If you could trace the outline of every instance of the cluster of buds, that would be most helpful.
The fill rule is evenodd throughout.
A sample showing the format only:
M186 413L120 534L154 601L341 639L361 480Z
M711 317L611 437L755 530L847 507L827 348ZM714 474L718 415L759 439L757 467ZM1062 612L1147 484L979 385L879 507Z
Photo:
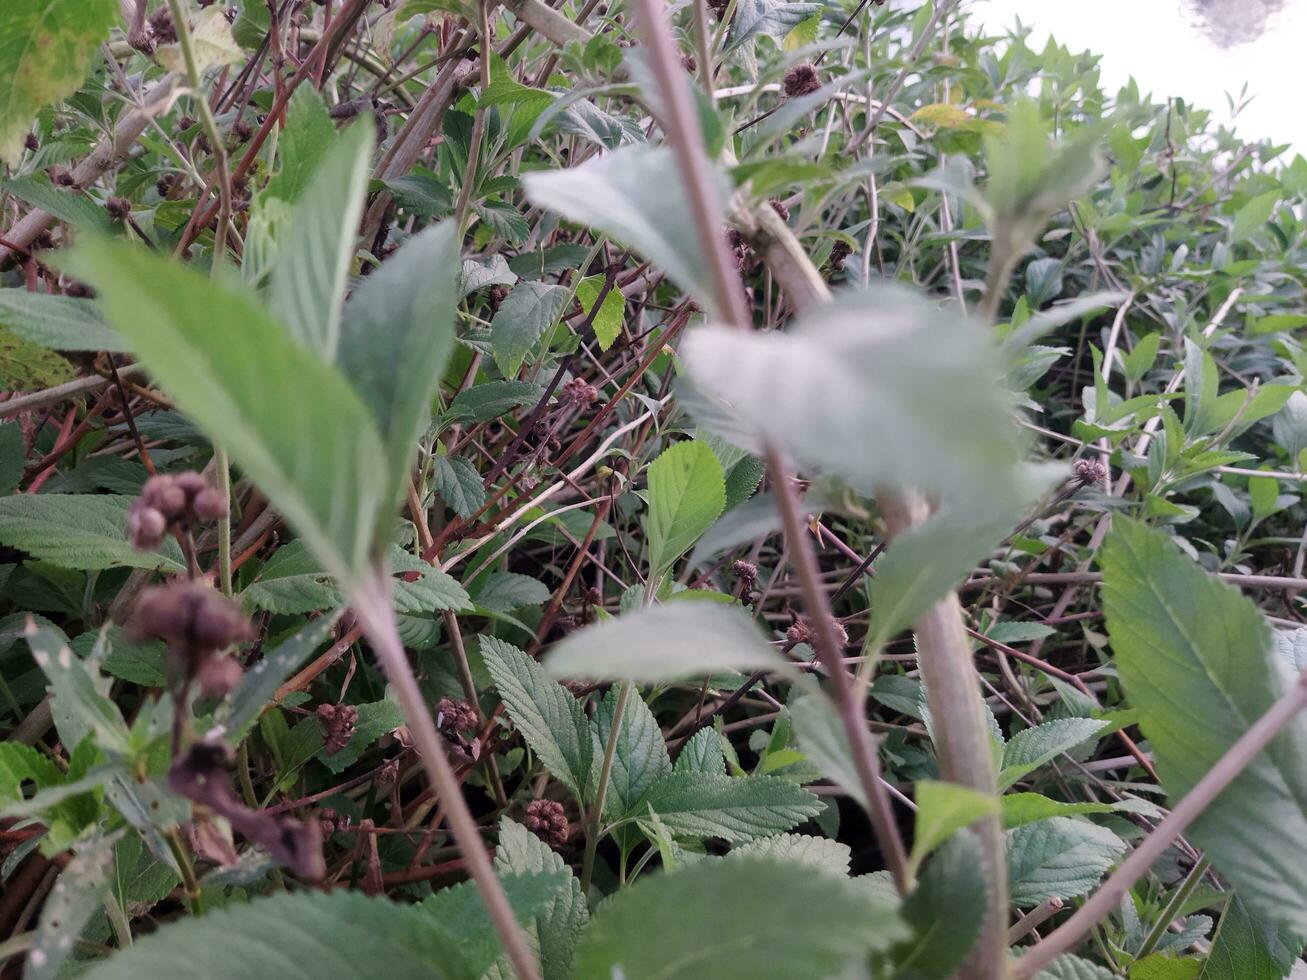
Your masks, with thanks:
M733 574L740 582L743 589L747 590L752 588L757 579L757 568L755 564L744 560L737 560L732 563L731 569Z
M842 269L844 261L851 255L852 250L848 243L842 240L838 240L833 246L829 258L829 263L833 270L838 270Z
M437 705L436 716L437 727L442 730L450 732L461 732L478 727L478 714L474 707L467 701L446 697L442 697Z
M787 629L786 638L788 645L792 647L805 643L811 643L816 634L811 624L805 619L799 618ZM846 629L838 620L833 620L832 625L837 643L842 648L848 645L848 637Z
M552 847L560 847L567 842L569 830L569 824L562 805L556 801L540 799L531 801L527 806L523 825Z
M1101 460L1092 458L1077 460L1073 465L1074 478L1082 486L1101 485L1108 476L1108 468Z
M326 755L334 755L343 749L353 737L358 719L358 712L356 706L345 704L336 705L327 703L319 705L316 710L316 718L324 740Z
M255 635L250 623L234 603L207 585L190 581L177 581L145 590L136 604L131 633L138 640L155 639L163 641L167 646L179 680L186 683L198 678L202 693L211 697L222 697L236 685L241 675L240 666L223 652L227 649L252 640Z
M349 815L339 813L333 808L322 808L318 814L318 820L324 835L330 835L339 830L346 831L352 826L352 821Z
M563 384L560 393L560 400L569 405L579 410L583 409L595 403L599 397L599 392L596 387L580 378L573 378Z
M215 521L227 515L228 510L227 497L216 488L207 485L200 473L189 471L175 475L159 474L146 481L139 496L132 503L127 516L127 537L138 550L155 550L169 531L188 529Z
M793 66L784 73L782 86L784 93L788 98L795 98L808 95L820 89L821 85L817 70L813 65L806 63L801 63Z
M147 21L151 40L156 44L172 44L177 42L178 38L170 10L166 4L151 14Z
M111 218L116 221L124 221L131 215L131 203L127 198L118 196L110 196L106 203L106 211Z

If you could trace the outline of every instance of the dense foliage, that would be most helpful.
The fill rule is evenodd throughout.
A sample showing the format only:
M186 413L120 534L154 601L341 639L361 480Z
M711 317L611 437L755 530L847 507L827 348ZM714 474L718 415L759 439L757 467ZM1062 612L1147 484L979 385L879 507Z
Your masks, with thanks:
M1190 104L1101 89L1094 56L976 34L956 0L918 6L788 0L544 4L538 0L7 0L0 8L0 375L0 936L4 975L468 977L1282 978L1296 972L1307 933L1307 648L1302 483L1307 477L1307 159L1239 138Z

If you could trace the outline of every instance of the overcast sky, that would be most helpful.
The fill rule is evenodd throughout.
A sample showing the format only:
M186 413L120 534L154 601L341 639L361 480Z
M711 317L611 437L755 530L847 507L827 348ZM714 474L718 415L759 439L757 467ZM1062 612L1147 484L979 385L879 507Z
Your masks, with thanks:
M1294 143L1294 150L1307 156L1307 100L1303 94L1307 68L1307 0L1290 0L1274 17L1268 29L1258 40L1227 49L1220 48L1194 26L1178 0L969 0L973 20L994 33L1010 28L1019 16L1024 24L1035 27L1034 45L1041 46L1049 33L1075 53L1086 49L1102 56L1102 80L1110 95L1132 74L1143 92L1151 92L1158 102L1174 95L1214 112L1216 121L1230 121L1225 92L1238 93L1245 81L1254 100L1235 120L1239 133L1246 138L1268 138L1281 143Z

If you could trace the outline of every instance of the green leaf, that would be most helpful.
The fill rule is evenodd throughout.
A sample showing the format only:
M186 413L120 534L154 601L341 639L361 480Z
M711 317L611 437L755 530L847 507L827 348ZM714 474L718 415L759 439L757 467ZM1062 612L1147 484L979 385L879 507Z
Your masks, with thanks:
M472 607L471 599L459 583L451 576L418 557L411 554L395 545L386 552L389 565L397 576L392 585L392 600L396 610L402 614L415 615L428 615L437 611L469 611Z
M298 86L289 102L285 126L278 140L278 159L280 168L269 182L263 195L294 203L309 186L312 175L337 140L337 132L324 101L316 89L311 86Z
M506 817L501 817L499 839L495 855L495 867L500 873L567 872L568 881L536 915L532 930L538 945L539 958L544 980L571 980L574 955L582 931L589 919L588 908L577 881L561 856L523 826ZM508 980L514 976L504 967L498 974Z
M1292 682L1274 647L1270 629L1260 611L1237 590L1216 580L1177 550L1164 533L1118 517L1100 558L1104 574L1103 599L1116 667L1151 748L1163 785L1172 801L1182 798L1244 732L1282 696ZM1299 716L1196 819L1186 833L1213 861L1255 915L1307 936L1307 864L1283 859L1307 838L1307 720Z
M928 863L915 888L903 903L902 914L913 930L912 940L897 945L890 952L897 969L896 980L928 980L951 977L965 959L980 932L986 902L984 860L977 837L970 834L956 834L945 843Z
M614 751L605 805L605 820L615 820L632 814L637 804L657 781L673 770L661 731L652 713L638 692L633 689L627 699ZM612 719L619 691L614 685L595 711L594 722L597 744L607 747L612 727Z
M712 728L706 727L701 729L683 745L675 761L674 770L678 772L704 772L719 775L724 773L725 759L720 735Z
M51 980L64 974L61 968L73 949L73 940L80 936L87 922L98 909L107 893L114 849L114 838L99 837L79 846L59 875L43 906L23 976L27 980Z
M238 740L272 699L276 691L330 636L338 617L330 615L317 617L265 654L261 660L245 671L238 686L231 694L218 716L232 741Z
M248 607L284 614L306 613L326 609L343 602L340 591L300 541L292 541L277 550L259 572L257 578L240 593L240 601Z
M836 783L866 810L868 805L854 761L846 733L835 707L823 692L814 691L794 698L790 705L790 713L799 747L809 761L829 779Z
M50 627L40 626L29 620L26 636L33 658L46 676L53 699L52 709L59 732L66 745L77 746L88 736L93 736L97 747L120 756L129 755L129 733L118 706L97 685L98 672L93 665L75 655L61 633Z
M126 349L123 340L105 324L92 300L15 289L0 289L0 325L28 342L55 350L70 351L101 351L120 352Z
M84 194L58 188L43 179L31 178L23 178L0 182L0 187L26 202L79 229L109 235L114 228L102 206Z
M1022 907L1031 907L1051 898L1069 899L1087 893L1126 850L1126 843L1109 830L1085 821L1060 816L1021 826L1006 833L1010 898L1013 904Z
M528 382L497 380L480 384L459 393L453 400L450 407L450 414L460 419L481 422L493 420L516 408L536 404L543 393L543 388Z
M999 801L994 796L978 792L959 785L931 780L919 780L915 786L914 800L917 806L910 864L914 869L933 851L961 829L970 825L983 817L999 812Z
M0 326L0 387L17 392L38 391L74 380L76 374L68 360L59 354L29 342Z
M98 44L105 40L119 13L114 0L7 0L0 10L0 85L0 160L16 167L23 151L23 140L38 109L75 93L81 84Z
M780 47L792 30L806 19L822 10L821 4L808 2L789 2L785 0L738 0L737 5L725 51L729 52L761 37L769 37Z
M1086 803L1066 803L1053 800L1036 793L1014 793L1001 796L1000 801L1004 826L1009 829L1053 817L1112 812L1114 807L1108 804Z
M1262 228L1269 220L1279 201L1281 192L1277 190L1272 190L1255 197L1242 206L1235 215L1230 234L1231 243L1239 243L1249 238Z
M576 289L576 297L586 317L593 316L592 326L601 350L606 351L610 348L620 334L625 310L625 301L620 289L615 286L607 292L596 313L594 307L605 282L605 276L596 276L581 280Z
M13 422L0 423L0 496L8 496L16 491L24 473L26 449L24 443L21 424Z
M799 863L757 859L699 863L676 872L645 877L616 895L597 912L583 939L577 962L576 980L607 980L616 975L628 980L704 976L727 980L787 980L840 975L853 961L906 935L892 903L849 881Z
M430 426L434 399L454 340L459 248L453 225L441 222L407 241L396 254L358 288L345 308L338 365L371 410L382 435L389 464L387 475L386 518L402 498L420 439Z
M1293 940L1265 921L1254 917L1236 893L1231 898L1222 916L1212 943L1211 951L1200 975L1203 980L1281 980L1290 973L1303 945L1301 939Z
M869 492L878 486L914 487L923 492L967 498L972 507L1025 494L1018 487L1017 451L997 359L983 333L917 296L895 287L849 293L803 316L786 331L752 332L714 326L696 329L681 343L681 358L692 387L682 385L681 400L703 426L735 445L757 452L765 441L794 458L801 466L836 475Z
M175 542L170 539L156 552L138 551L128 543L125 527L130 498L104 495L74 494L24 494L0 499L0 543L67 568L97 570L118 567L133 567L185 572L185 563Z
M1130 980L1193 980L1198 976L1203 964L1199 961L1194 959L1172 957L1163 953L1154 953L1131 965L1129 974Z
M1087 960L1069 954L1056 958L1051 965L1037 974L1037 980L1115 980L1116 974Z
M391 504L379 485L379 475L388 472L377 429L362 402L341 376L286 334L285 329L244 295L211 282L193 270L128 246L100 241L79 245L69 263L98 289L107 316L183 410L210 436L225 446L234 460L262 490L330 573L345 580L360 577L368 566L379 513Z
M474 597L475 605L480 608L509 614L525 606L538 606L548 601L552 593L546 585L538 579L516 573L491 573L486 577Z
M787 663L765 641L748 615L736 607L704 602L673 602L638 610L571 633L553 648L544 661L550 675L561 678L627 679L642 683L655 683L734 670L783 669Z
M492 636L482 636L481 655L510 718L529 746L556 778L568 786L579 799L586 799L599 752L591 727L579 702L565 689L547 676L543 667L515 647Z
M788 831L823 809L819 798L786 779L768 776L748 776L736 778L706 773L673 772L655 784L641 803L648 804L675 835L699 838L717 837L734 843Z
M325 156L305 192L296 205L288 228L280 238L268 296L269 310L285 324L293 337L328 363L334 362L340 339L341 303L344 297L367 185L372 139L370 126L356 125L349 128Z
M464 457L439 454L432 458L432 487L451 508L461 517L468 518L484 504L486 495L481 476L471 461Z
M544 173L524 174L523 184L530 202L601 232L643 254L708 309L714 309L713 293L688 200L670 147L627 146L595 157L575 167ZM726 196L726 183L720 176L714 186L724 201Z
M732 848L727 855L728 859L744 857L764 857L788 861L795 861L831 871L842 876L849 874L853 852L848 845L827 838L803 834L788 833L748 841Z
M564 311L570 295L569 290L565 287L531 281L518 284L501 303L492 320L491 327L491 346L495 362L504 377L510 379L516 376L527 355L544 335L555 325Z
M1025 775L1101 732L1106 725L1102 720L1083 718L1066 718L1047 722L1018 733L1005 746L999 778L999 790L1006 789Z
M677 443L660 454L648 467L649 516L648 524L650 577L658 578L701 537L725 509L725 478L722 465L707 443L693 440Z
M282 973L290 963L299 974L322 976L372 976L383 962L386 976L398 980L434 980L468 976L471 970L457 937L447 934L421 906L402 905L344 890L328 894L303 890L210 910L202 917L182 919L147 936L84 972L88 980L133 980L145 976L194 976L199 963L207 980L236 980Z

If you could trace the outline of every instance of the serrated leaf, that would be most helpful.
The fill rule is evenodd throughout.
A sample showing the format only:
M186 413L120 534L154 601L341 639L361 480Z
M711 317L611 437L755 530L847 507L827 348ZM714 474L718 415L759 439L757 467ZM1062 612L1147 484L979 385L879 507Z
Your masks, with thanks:
M76 656L61 633L50 627L36 625L34 621L29 623L26 638L34 659L49 682L49 689L53 697L52 709L60 735L67 745L77 746L88 736L94 736L96 745L108 752L123 756L129 754L129 733L118 706L107 697L107 684L102 691L96 682L98 674L93 665Z
M673 770L657 721L639 693L632 689L628 697L614 749L605 804L605 820L615 820L632 814L638 803L656 782ZM593 721L598 744L606 747L612 730L612 720L619 689L614 685L598 706Z
M547 602L551 595L549 588L538 579L517 573L504 572L487 575L473 599L477 607L503 613L510 613L527 606L537 606Z
M539 401L543 391L539 386L528 382L497 380L480 384L459 393L451 403L450 413L456 417L479 422L490 421L503 415L515 408L532 405Z
M300 542L294 540L278 549L260 571L257 578L240 593L240 601L247 606L284 614L305 613L329 608L342 602L342 598L339 590L314 558Z
M858 958L885 947L906 933L892 903L833 874L797 863L751 858L732 861L702 862L673 873L646 877L616 895L597 912L583 939L577 962L576 980L607 980L616 975L632 980L710 975L721 980L791 980L796 977L833 977Z
M25 340L0 326L0 385L3 389L18 392L35 392L74 380L75 372L69 361L59 354Z
M552 773L581 799L586 799L598 752L593 733L580 704L567 690L547 676L541 666L517 648L494 637L484 635L481 639L482 657L511 720L532 750Z
M658 456L648 467L649 514L647 523L650 575L658 578L704 534L725 508L725 477L721 463L708 445L699 441L685 441L673 445Z
M53 350L74 351L101 351L119 352L126 349L123 340L105 324L91 300L15 289L0 289L0 325L24 340Z
M501 303L491 322L491 347L495 362L505 378L514 379L528 354L560 318L571 294L565 287L531 281L518 284Z
M822 10L821 4L808 2L789 2L785 0L738 0L725 51L729 52L760 37L769 37L780 47L789 33L806 19Z
M102 495L26 494L0 499L0 543L67 568L97 570L118 567L131 567L182 572L186 567L175 541L168 540L155 552L138 551L127 542L126 517L131 498Z
M1015 906L1030 907L1053 897L1065 899L1077 897L1090 891L1127 848L1125 842L1112 832L1089 822L1070 818L1057 817L1024 825L1006 833L1010 899Z
M345 131L323 158L305 192L295 206L288 226L280 237L268 294L269 309L305 349L314 352L327 364L334 362L341 337L341 310L363 205L372 146L371 128L357 124ZM390 366L393 371L403 366L397 363Z
M313 173L336 141L337 131L321 95L311 86L298 86L291 97L286 114L286 122L278 141L279 170L269 182L262 194L289 202L295 202L309 185Z
M600 155L574 168L543 173L527 173L522 180L528 198L534 204L608 234L614 240L637 250L668 274L681 287L710 309L714 308L713 295L688 202L670 147L639 146L629 146ZM725 200L726 185L719 177L714 187Z
M1067 718L1047 722L1020 732L1011 738L1005 747L998 781L1000 790L1006 789L1025 775L1101 732L1106 725L1102 720L1083 718Z
M615 286L608 291L596 313L595 304L603 288L605 277L597 276L584 279L577 285L576 297L586 318L592 317L591 324L601 350L606 351L610 348L620 334L624 316L625 302L620 289Z
M472 607L471 599L461 585L451 576L418 557L393 546L387 552L388 563L396 575L392 585L392 601L398 613L410 615L428 615L440 611L469 611Z
M1181 799L1242 734L1276 702L1292 683L1287 668L1274 650L1270 628L1259 610L1237 590L1214 579L1176 549L1163 532L1117 517L1100 559L1104 571L1103 598L1114 658L1132 708L1136 709L1169 798ZM1231 882L1252 913L1307 936L1307 864L1283 860L1307 835L1307 721L1298 715L1196 820L1186 832Z
M970 951L980 931L986 902L984 860L977 837L970 834L956 834L936 852L921 875L916 886L903 904L902 915L913 930L912 940L894 946L890 954L897 968L895 980L940 980L953 976Z
M1112 971L1074 955L1066 954L1055 959L1051 965L1037 974L1037 980L1115 980L1116 976Z
M707 602L675 602L643 608L571 633L553 648L544 661L550 676L572 679L624 679L642 683L655 683L734 670L784 669L787 663L765 641L750 618L738 608Z
M795 861L830 871L840 875L848 875L853 854L847 844L825 838L809 835L788 833L749 841L734 847L728 853L727 858L764 857L787 861Z
M257 718L264 708L272 699L276 691L329 637L338 617L330 614L312 620L245 671L239 684L219 712L218 717L231 738L238 739Z
M913 868L957 831L999 810L999 802L994 796L978 792L959 785L931 780L920 780L915 784L914 801L916 805L915 824L910 863Z
M237 63L243 59L244 55L234 37L224 8L218 7L200 10L190 23L192 55L197 70L202 74L212 69ZM167 71L184 76L189 67L178 43L159 45L155 53L157 60Z
M1200 975L1203 980L1279 980L1288 975L1302 948L1302 939L1292 939L1265 921L1254 917L1236 893L1231 898L1222 916L1208 956Z
M837 784L866 810L868 804L853 759L847 736L834 706L826 695L818 690L794 698L788 707L799 747L808 760L828 778Z
M83 193L66 190L55 186L45 179L30 177L0 182L0 187L24 201L81 230L91 231L107 235L112 233L113 227L103 207Z
M785 832L817 814L822 808L819 798L786 779L768 776L748 776L736 778L705 773L674 772L655 783L641 803L647 803L674 834L698 838L717 837L734 843Z
M342 579L358 578L368 566L380 513L391 506L379 477L388 472L379 434L364 404L339 374L289 337L283 327L245 295L213 283L195 271L128 246L100 241L78 245L68 264L98 289L106 315L187 415L228 450L232 458L266 494L328 571Z
M588 907L581 892L580 885L561 856L524 827L504 816L500 822L499 845L495 854L495 866L500 873L511 872L520 874L554 871L567 872L568 880L549 903L536 914L533 930L544 980L571 980L574 955L582 931L589 919ZM506 965L498 974L508 980L512 977Z
M674 768L675 772L704 772L717 775L724 774L725 759L721 737L713 728L704 728L699 731L683 745L675 761Z
M0 159L14 167L22 155L24 138L38 109L73 94L79 88L99 43L105 40L119 12L113 0L7 0L0 13L0 86Z
M454 344L459 246L451 223L439 223L410 239L357 289L344 310L338 365L368 406L383 438L388 463L385 505L387 518L403 496L420 439L430 426L435 398L446 361Z
M465 457L440 454L432 458L432 485L443 501L451 507L460 517L467 518L476 512L485 501L486 495L481 476L473 464Z

